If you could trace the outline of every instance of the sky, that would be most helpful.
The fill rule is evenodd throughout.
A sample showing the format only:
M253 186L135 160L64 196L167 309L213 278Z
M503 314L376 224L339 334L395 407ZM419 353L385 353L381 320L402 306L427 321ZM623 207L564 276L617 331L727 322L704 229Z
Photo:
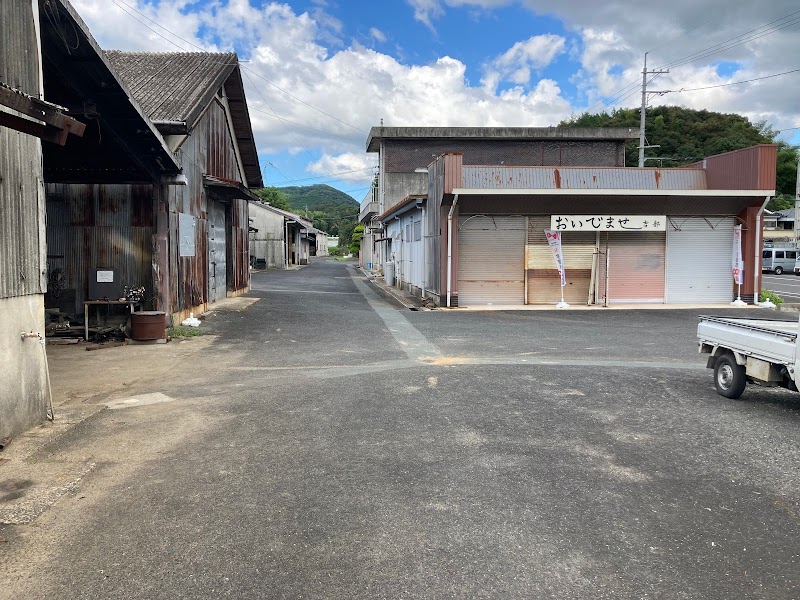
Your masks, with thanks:
M135 51L237 51L266 186L329 184L362 201L376 169L377 155L364 152L369 129L382 123L387 126L553 126L575 114L640 106L643 59L648 51L648 68L670 72L652 76L647 89L669 93L649 96L649 105L667 104L747 115L753 122L766 121L792 144L800 144L800 11L797 0L675 0L668 2L573 0L292 0L283 2L260 0L70 0L103 49Z

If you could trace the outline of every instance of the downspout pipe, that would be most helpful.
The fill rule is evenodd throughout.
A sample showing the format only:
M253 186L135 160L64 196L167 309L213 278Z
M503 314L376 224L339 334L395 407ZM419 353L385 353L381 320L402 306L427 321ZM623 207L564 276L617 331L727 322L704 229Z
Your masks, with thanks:
M762 256L761 241L761 218L771 197L767 195L757 214L755 227L756 231L755 239L754 262L754 297L753 301L754 305L758 305L760 296L759 281L759 277L761 273L761 260Z
M451 306L452 276L452 218L458 202L458 194L455 194L453 204L452 204L448 214L448 242L447 265L447 292L446 305L449 309Z

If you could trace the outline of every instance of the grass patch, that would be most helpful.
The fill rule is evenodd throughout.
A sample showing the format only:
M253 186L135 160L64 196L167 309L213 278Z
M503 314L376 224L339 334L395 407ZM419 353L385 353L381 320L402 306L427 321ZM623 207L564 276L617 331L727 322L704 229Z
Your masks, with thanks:
M170 337L174 338L183 337L195 337L200 336L205 334L206 332L202 330L198 327L178 326L174 326L169 328L168 332Z

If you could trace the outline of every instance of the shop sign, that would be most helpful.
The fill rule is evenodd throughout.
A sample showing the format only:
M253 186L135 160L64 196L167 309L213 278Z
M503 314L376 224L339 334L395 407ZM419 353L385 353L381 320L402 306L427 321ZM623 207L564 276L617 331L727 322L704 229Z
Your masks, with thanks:
M647 232L666 231L666 216L619 215L551 215L551 229L557 231L590 231Z

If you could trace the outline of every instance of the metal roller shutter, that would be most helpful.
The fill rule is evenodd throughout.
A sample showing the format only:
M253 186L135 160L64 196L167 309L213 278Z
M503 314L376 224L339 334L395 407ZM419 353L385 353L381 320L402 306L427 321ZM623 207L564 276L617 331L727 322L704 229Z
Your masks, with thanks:
M651 233L609 233L607 239L607 248L609 265L608 280L608 302L615 303L664 302L665 292L665 247L666 235L661 231Z
M520 305L524 303L524 252L526 236L526 217L481 216L459 216L458 289L458 306L501 305Z
M555 304L561 300L560 278L543 230L550 228L550 216L529 217L527 254L528 280L527 304ZM596 233L569 231L562 234L562 252L564 260L566 280L567 284L564 288L564 299L571 304L587 304L591 277L592 261L596 246Z
M735 221L734 217L702 219L683 217L670 217L667 227L667 303L719 303L730 302L733 298L733 280L731 272L731 255Z

